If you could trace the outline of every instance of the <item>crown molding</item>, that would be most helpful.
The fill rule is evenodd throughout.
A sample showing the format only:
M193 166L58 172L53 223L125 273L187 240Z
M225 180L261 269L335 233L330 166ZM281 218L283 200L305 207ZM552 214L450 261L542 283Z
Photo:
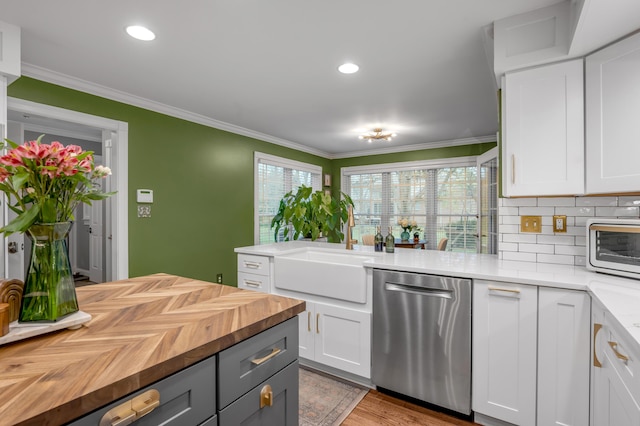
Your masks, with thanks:
M485 143L490 142L496 142L496 135L485 136L450 140L430 142L425 143L376 149L374 150L360 151L338 154L334 154L329 156L330 159L339 159L375 155L414 151L429 149L441 148Z
M293 149L325 158L330 158L330 154L326 152L312 148L290 141L214 119L182 109L157 102L71 76L23 62L22 67L22 75L43 81L127 104L207 126Z

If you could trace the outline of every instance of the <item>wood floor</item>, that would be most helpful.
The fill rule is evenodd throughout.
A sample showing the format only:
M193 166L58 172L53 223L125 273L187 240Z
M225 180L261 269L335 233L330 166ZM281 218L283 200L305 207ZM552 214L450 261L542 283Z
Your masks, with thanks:
M370 390L364 398L341 424L342 426L405 425L438 426L443 426L454 425L459 426L476 425L476 424L427 409L423 407L401 400L374 390Z

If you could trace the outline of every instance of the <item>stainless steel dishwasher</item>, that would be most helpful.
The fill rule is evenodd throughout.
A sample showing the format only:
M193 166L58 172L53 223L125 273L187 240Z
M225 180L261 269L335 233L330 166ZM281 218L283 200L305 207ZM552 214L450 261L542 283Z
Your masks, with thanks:
M378 387L399 393L467 415L471 414L471 280L442 276L382 270L373 271L373 326L372 381Z

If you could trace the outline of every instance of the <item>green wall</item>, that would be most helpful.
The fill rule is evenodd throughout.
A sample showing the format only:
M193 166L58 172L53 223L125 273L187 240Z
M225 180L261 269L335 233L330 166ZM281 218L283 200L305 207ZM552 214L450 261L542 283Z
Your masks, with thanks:
M216 274L223 273L225 284L236 285L236 255L233 248L253 244L253 186L254 152L258 151L321 166L324 173L332 173L333 192L339 192L341 167L478 155L494 147L496 143L488 143L332 160L205 126L96 96L25 77L22 77L8 87L9 96L126 122L129 127L129 180L128 184L129 222L129 275L133 277L159 272L163 272L215 282ZM151 218L138 218L135 190L139 188L154 189L154 199Z
M254 194L253 185L254 152L257 151L318 165L327 173L332 169L330 160L273 144L223 131L118 102L28 78L22 77L8 87L9 96L126 122L129 127L129 210L129 273L131 277L163 272L215 282L217 272L223 274L225 284L236 285L237 272L235 247L253 245L254 238L253 211ZM154 189L154 199L151 218L138 218L135 190L139 188Z

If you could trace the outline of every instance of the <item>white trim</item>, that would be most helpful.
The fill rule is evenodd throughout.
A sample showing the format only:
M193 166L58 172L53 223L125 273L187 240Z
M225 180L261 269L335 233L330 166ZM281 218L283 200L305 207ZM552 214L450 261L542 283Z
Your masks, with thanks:
M94 135L92 135L78 131L55 129L48 126L37 125L24 122L24 127L25 131L28 131L43 134L54 134L55 136L59 136L89 141L96 142L101 142L101 138Z
M429 142L418 144L359 151L337 154L333 154L297 143L221 121L185 110L137 96L64 74L23 62L22 67L22 75L83 92L157 112L188 121L256 139L315 155L329 159L337 159L431 149L437 148L495 142L495 135L440 141Z
M357 151L339 154L330 154L328 158L331 159L338 159L385 154L390 154L402 152L406 152L431 149L478 144L490 142L496 142L496 135L485 136L459 139L441 141L427 142L418 144L399 146L363 151Z
M113 147L113 164L108 166L112 167L111 188L118 192L108 199L111 210L113 227L112 231L113 243L111 249L111 253L113 257L110 280L127 279L129 273L128 232L128 123L88 114L15 98L7 97L7 109L35 115L42 115L47 117L113 131L118 135L117 141Z
M402 162L375 164L360 166L345 167L341 168L341 176L343 177L356 174L398 171L426 169L449 167L460 167L476 165L477 156L467 156L463 157L455 157L442 159L428 160L421 160L406 162Z

